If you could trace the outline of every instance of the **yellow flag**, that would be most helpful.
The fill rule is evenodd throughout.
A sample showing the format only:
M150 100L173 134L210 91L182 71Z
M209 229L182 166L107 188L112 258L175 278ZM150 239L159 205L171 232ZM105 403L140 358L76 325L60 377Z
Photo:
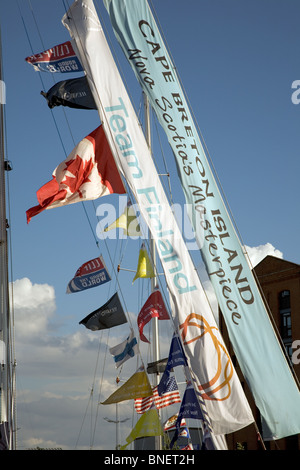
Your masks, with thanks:
M163 435L163 429L160 422L158 413L155 407L151 409L144 413L138 421L133 429L129 435L126 439L127 443L119 448L123 450L132 442L136 439L141 437L156 436Z
M144 370L139 370L134 374L119 388L103 402L100 403L104 405L116 403L136 398L145 397L151 396L153 394L151 386L149 382L148 376Z
M122 228L125 235L132 236L141 236L141 231L140 226L133 207L129 201L122 215L114 222L104 229L104 233L112 229L118 228Z
M137 271L135 276L133 280L133 282L138 278L151 278L155 277L155 275L152 264L149 257L144 243L143 243L140 250L138 262Z

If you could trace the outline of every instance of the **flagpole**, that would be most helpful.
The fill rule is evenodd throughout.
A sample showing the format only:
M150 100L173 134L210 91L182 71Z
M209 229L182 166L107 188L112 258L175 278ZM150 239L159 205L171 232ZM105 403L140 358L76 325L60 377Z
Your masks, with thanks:
M15 370L12 364L12 354L13 350L12 346L13 338L11 331L12 331L9 291L8 268L8 238L7 234L8 228L8 224L6 216L6 201L5 178L5 172L11 169L8 161L5 160L5 139L4 124L5 84L2 80L3 76L2 69L2 55L1 32L0 30L0 161L0 188L1 192L0 197L0 359L1 363L0 378L0 423L1 443L5 450L15 450L15 414L14 391L14 376Z
M145 136L149 149L151 149L151 131L150 118L149 101L147 95L143 92L144 105L145 127ZM158 319L157 317L156 317L152 318L153 346L153 359L154 363L158 361L160 356L159 345ZM150 233L150 253L151 259L153 263L154 269L155 274L156 272L156 253L155 242L153 238ZM161 449L161 436L155 436L155 446L156 450ZM153 387L157 386L159 382L159 372L156 372L153 376ZM151 280L151 292L154 292L157 282L156 275Z

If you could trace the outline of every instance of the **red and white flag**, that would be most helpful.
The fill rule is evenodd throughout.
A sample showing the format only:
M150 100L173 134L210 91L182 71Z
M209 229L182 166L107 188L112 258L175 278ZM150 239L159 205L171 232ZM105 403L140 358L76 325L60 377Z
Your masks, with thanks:
M152 319L150 318L156 317L160 320L169 320L169 315L166 308L160 291L157 288L149 297L143 306L138 316L137 321L141 340L149 343L148 339L144 336L143 331L144 326Z
M178 388L174 377L170 378L165 392L161 396L158 394L157 387L153 387L153 395L143 398L137 398L134 400L134 404L136 412L141 414L147 411L154 405L158 409L166 407L175 403L180 403L181 400Z
M29 223L32 217L47 209L58 207L86 200L92 200L113 193L121 194L126 192L117 168L103 129L101 125L82 140L73 150L67 158L54 171L52 175L52 180L48 182L37 191L37 197L39 205L33 207L26 211L27 217L27 223Z

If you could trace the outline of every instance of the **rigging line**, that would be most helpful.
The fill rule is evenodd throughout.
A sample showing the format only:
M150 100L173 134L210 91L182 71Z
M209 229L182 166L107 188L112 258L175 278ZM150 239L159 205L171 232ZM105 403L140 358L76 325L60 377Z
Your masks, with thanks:
M42 45L44 51L46 48L46 47L43 41L37 21L31 4L31 0L28 0L30 7L33 19ZM71 128L67 115L64 105L63 107L62 105L61 110L65 118L66 122L68 128L74 145L75 145L75 141ZM52 73L50 74L53 80L53 83L56 83L55 76L55 75L56 74ZM43 83L43 88L45 91L45 87ZM65 7L64 3L63 1L64 9Z
M104 357L102 372L100 383L99 391L98 395L98 399L96 409L96 414L94 422L94 426L93 439L91 446L92 447L94 443L95 435L96 431L97 421L100 405L100 397L101 397L103 381L104 373L106 362L108 348L108 344L110 333L110 329L108 329L107 339L106 343L106 347Z
M181 79L173 58L165 36L164 36L162 27L161 27L153 5L151 0L148 0L151 4L153 10L153 14L157 23L159 27L159 31L165 43L167 51L170 57L171 63L173 67L175 75L176 75L181 86L192 116L196 127L199 133L201 140L203 146L206 152L205 156L206 156L212 168L213 172L212 172L218 182L219 188L218 188L223 197L226 207L225 207L230 215L235 229L240 243L242 246L245 255L245 246L240 232L235 221L229 202L226 196L217 172L213 162L211 156L200 128L188 97Z
M29 35L24 18L19 5L19 0L16 0L19 11L22 21L25 31L29 44L32 54L34 54L32 44ZM51 113L57 132L58 135L63 149L65 154L66 156L67 154L62 138L62 137L59 131L56 120L54 116L53 110L51 108ZM43 88L45 91L45 86L41 75L40 73L39 76Z
M98 366L102 341L103 333L104 335L104 330L101 330L101 335L99 339L98 351L95 365L94 370L94 374L92 382L91 390L89 398L84 415L77 440L75 446L75 450L77 447L78 443L81 433L87 414L91 401L93 397L95 384L96 377Z
M63 141L61 134L58 127L56 119L54 113L52 109L50 109L54 124L62 146L65 156L68 155L65 147ZM34 52L26 24L20 8L18 0L16 0L25 31L31 49L32 55ZM42 46L45 50L45 45L44 45L42 37L39 30L35 15L31 4L31 0L28 0L33 18L40 38ZM70 125L65 109L62 106L62 111L64 115L74 146L75 145L75 141ZM96 244L98 247L98 242L95 237L87 211L84 202L81 202L87 219L95 239ZM39 75L43 89L45 90L45 86L40 72ZM67 11L63 0L62 0L64 5L65 11ZM53 74L51 74L54 82L55 82Z

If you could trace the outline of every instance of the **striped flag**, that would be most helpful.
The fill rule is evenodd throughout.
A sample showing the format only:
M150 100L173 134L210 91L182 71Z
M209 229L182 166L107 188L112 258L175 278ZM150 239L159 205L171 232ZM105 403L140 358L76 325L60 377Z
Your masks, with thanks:
M158 409L168 406L175 403L180 403L181 399L175 378L171 377L168 382L165 391L160 397L157 390L157 386L153 388L153 395L145 398L138 398L134 400L134 404L136 412L141 414L147 411L153 405Z

